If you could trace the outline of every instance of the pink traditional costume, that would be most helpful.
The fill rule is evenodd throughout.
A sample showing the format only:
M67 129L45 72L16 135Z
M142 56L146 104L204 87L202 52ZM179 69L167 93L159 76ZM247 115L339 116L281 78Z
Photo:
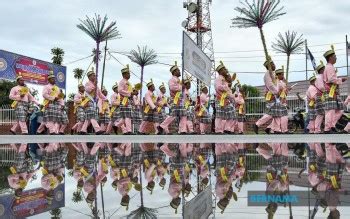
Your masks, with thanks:
M208 110L209 108L209 103L210 99L208 95L203 92L204 88L207 88L204 86L201 88L202 92L199 98L199 103L197 103L197 109L196 114L198 118L199 122L200 135L201 134L205 134L211 130L210 128L212 121L211 122L211 117Z
M273 71L271 77L270 73L268 69L264 76L265 91L266 111L264 115L255 123L254 127L254 131L258 134L258 128L270 121L275 116L272 110L270 109L275 105L276 97L278 96L279 92L277 87L277 83L275 79L275 74ZM267 69L268 64L268 60L264 64L264 65ZM271 65L273 62L271 59L270 61ZM275 129L280 128L274 126Z
M314 76L309 79L309 80L311 84L310 85L306 93L306 95L308 106L308 115L309 123L307 128L311 134L315 133L316 129L315 121L317 116L316 114L315 105L315 104L317 97L318 90L317 89L313 83L315 82L316 78L315 76Z
M324 71L323 76L325 87L326 92L324 105L325 115L325 127L324 131L327 133L335 132L335 126L337 122L342 115L343 111L343 106L342 102L340 98L339 87L343 82L343 80L337 76L337 71L333 65L329 61L335 54L334 48L332 45L332 49L326 52L324 56L328 61L326 66Z
M103 98L98 99L98 103L97 104L99 111L99 124L102 131L106 132L106 130L111 121L110 114L110 106L108 98L103 93L108 91L103 87L102 90L102 92Z
M244 134L244 130L245 112L245 102L244 97L240 90L240 84L239 82L235 85L236 89L236 90L234 94L236 107L237 122L238 134Z
M28 88L26 85L22 86L21 85L17 85L11 89L9 97L13 102L11 106L15 109L16 118L16 122L12 127L10 131L14 134L15 134L18 128L20 128L23 135L24 134L28 134L28 130L26 122L28 113L29 103L33 102L38 105L40 105L39 104L30 93ZM18 77L17 75L16 81L18 81L23 78L20 74Z
M72 128L72 130L78 133L80 132L85 121L85 111L84 104L86 104L88 100L88 98L86 98L85 93L79 91L74 97L74 112L76 116L76 123ZM78 88L83 87L84 87L84 85L80 83Z
M165 94L166 89L164 83L161 83L163 84L159 86L160 93L157 98L157 111L158 113L156 125L157 127L166 119L166 115L165 108L168 107L168 99ZM156 134L158 134L158 129L156 129Z
M152 79L147 85L148 90L145 95L145 103L143 113L143 120L140 126L139 132L142 133L146 134L150 134L152 130L148 130L147 127L149 126L153 126L155 131L156 129L157 131L157 127L156 125L158 113L157 110L157 98L154 94L154 92L152 88L154 89L154 85L152 81Z
M59 130L57 130L57 126L58 127L61 120L62 108L62 106L58 99L61 99L61 93L59 87L55 85L55 83L52 84L50 83L44 86L42 94L44 99L42 112L43 110L43 122L39 127L37 131L37 133L41 134L44 131L45 127L49 129L49 133L52 134L57 134ZM48 76L48 79L54 79L55 77L52 71Z
M321 61L320 65L317 66L316 70L318 74L316 77L315 86L318 92L317 93L317 97L315 101L315 110L316 114L315 125L315 133L319 134L320 132L321 134L321 126L324 121L325 113L324 108L325 94L325 90L324 79L323 75L325 67L322 61Z
M124 78L119 82L118 87L118 92L120 96L121 101L120 108L120 114L121 118L116 126L119 127L124 124L123 134L131 134L132 132L132 102L131 104L132 97L133 87L129 81L127 81L129 80ZM126 74L130 73L129 66L127 66L127 67L121 70L122 74Z
M180 121L178 131L180 133L186 133L187 131L187 115L183 101L184 97L182 91L182 84L179 78L179 76L174 76L175 73L180 71L176 63L175 64L175 65L170 68L170 71L173 75L168 84L169 85L170 95L171 96L169 109L170 107L170 115L162 122L158 128L158 130L161 135L164 131L167 135L169 132L168 126L177 118L181 120Z
M106 100L106 99L99 88L97 86L94 81L89 80L85 85L85 93L89 100L85 107L85 121L81 130L82 135L87 133L87 128L91 123L93 127L96 134L102 134L103 132L100 127L97 121L98 116L96 103L97 104L98 99ZM95 75L95 72L92 70L87 73L87 77Z

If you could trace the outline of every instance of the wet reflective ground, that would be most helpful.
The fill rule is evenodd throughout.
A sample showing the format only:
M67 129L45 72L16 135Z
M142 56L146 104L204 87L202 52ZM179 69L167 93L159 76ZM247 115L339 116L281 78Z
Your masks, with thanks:
M0 211L1 218L22 218L30 216L37 218L140 218L194 218L200 215L204 218L324 218L348 218L350 214L350 199L348 195L350 188L350 155L348 145L343 143L270 143L266 144L190 143L164 143L113 143L93 142L91 143L61 143L0 145L1 182Z

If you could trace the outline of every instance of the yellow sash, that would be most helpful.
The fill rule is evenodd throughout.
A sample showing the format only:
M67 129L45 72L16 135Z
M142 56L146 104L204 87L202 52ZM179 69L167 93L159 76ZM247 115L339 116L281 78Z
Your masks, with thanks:
M42 168L42 173L43 175L47 175L48 173L48 171L44 168Z
M112 106L110 113L110 116L111 118L116 109L116 106ZM118 94L117 98L117 102L120 103L120 97Z
M331 176L331 179L330 177L333 188L338 189L339 189L339 188L336 177L335 175Z
M151 108L149 104L147 104L144 110L144 114L145 112L147 114L150 110ZM152 102L155 103L156 102L156 98L153 94L152 98Z
M273 179L273 177L271 173L267 173L267 175L266 175L269 182L271 182Z
M81 102L81 106L83 107L87 106L85 105L91 100L89 98L85 97L83 97L83 101Z
M10 167L10 170L12 174L16 174L17 173L15 168L14 167Z
M272 95L273 95L271 91L268 91L265 98L266 101L271 101L272 97Z
M173 103L177 105L179 103L179 99L181 94L181 92L177 92L174 98Z
M174 172L174 176L177 183L178 182L179 184L180 180L180 177L178 171L179 170L175 170Z
M325 97L324 92L321 97L321 101L324 102L325 101Z
M200 117L203 116L204 112L205 112L205 108L202 106L200 109L200 110L197 115Z
M315 172L316 168L315 165L311 164L313 165L310 165L310 170L313 172Z
M188 109L191 103L190 100L186 100L185 103L185 109Z
M128 176L128 174L126 170L126 169L123 168L121 172L121 173L124 178Z
M109 104L106 100L104 103L103 101L102 108L102 114L106 114L105 113L109 107Z
M225 100L227 96L227 92L224 92L221 97L220 100L220 104L218 104L222 107L226 106L225 105Z
M332 98L333 98L336 90L337 86L336 84L332 84L329 92L329 97Z
M157 160L157 165L160 166L162 165L162 162L159 160Z
M29 93L29 89L26 87L21 87L21 89L19 91L20 95L27 95ZM18 101L13 101L11 105L12 108L16 108L16 107L18 103Z
M112 167L116 167L116 165L114 161L113 160L111 155L109 155L108 158L109 162L111 166Z
M164 97L163 96L162 101L163 106L166 105L167 101L167 99L168 98ZM162 106L160 106L157 108L157 112L160 113L162 109Z
M242 105L239 105L239 114L243 114L244 110L244 104L240 104Z
M122 105L125 106L127 105L129 97L128 99L128 97L124 97L122 101ZM130 83L129 82L127 83L128 87L128 92L130 92L131 93L133 89Z
M314 107L315 103L314 99L313 101L312 99L309 103L310 108L311 107Z
M12 108L16 108L16 107L18 103L18 101L13 101L11 105Z
M281 177L283 182L286 183L287 181L287 174L283 174Z
M20 181L19 179L19 184L20 188L24 189L26 187L27 183L27 181L23 179L21 179Z
M285 90L283 90L280 95L280 98L285 99L286 98L286 94Z
M188 164L187 165L186 163L185 168L186 173L189 173L191 169L190 168Z
M83 166L80 170L81 173L86 177L89 175L87 171L86 171L84 167Z
M225 168L224 167L220 168L221 179L222 178L225 183L226 181L227 183L228 179L226 175Z
M147 158L146 160L145 158L144 163L144 164L147 169L150 165L150 164Z
M199 155L198 158L201 164L203 165L205 162L202 155Z
M49 178L50 186L51 189L55 188L56 183L53 178L54 177L51 177Z
M59 87L55 85L54 85L51 91L50 96L53 97L57 96L59 91ZM50 101L48 99L44 99L43 103L42 105L44 106L42 110L42 112L44 112Z
M104 172L108 172L108 167L104 160L103 159L101 163L103 171Z
M244 165L244 161L243 157L239 157L239 162L240 166L243 166Z

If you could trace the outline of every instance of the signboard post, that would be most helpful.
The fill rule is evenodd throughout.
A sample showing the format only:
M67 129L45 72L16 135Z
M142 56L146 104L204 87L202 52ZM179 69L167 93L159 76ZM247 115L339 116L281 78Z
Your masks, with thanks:
M212 62L210 59L198 46L184 31L183 33L183 64L183 69L201 81L208 86L210 86L211 80L211 76Z
M191 200L185 204L184 211L184 218L187 219L207 219L212 212L212 204L213 206L212 197L212 189L210 184L206 189L201 192Z
M54 191L54 196L50 205L46 197L46 191L42 188L38 188L29 190L22 193L20 199L15 199L14 195L12 194L0 196L0 218L10 218L8 219L17 218L24 218L42 213L53 209L60 208L65 206L65 196L64 183L59 185Z
M41 85L47 85L47 78L49 71L53 71L56 78L56 85L62 89L66 89L66 67L43 61L20 55L6 51L0 49L0 79L10 80L14 81L19 73L22 75L23 79L29 83Z

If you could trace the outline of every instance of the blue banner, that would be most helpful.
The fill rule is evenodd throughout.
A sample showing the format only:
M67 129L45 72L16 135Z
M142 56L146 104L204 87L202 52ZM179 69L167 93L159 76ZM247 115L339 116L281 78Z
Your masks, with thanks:
M21 74L24 80L32 84L47 85L47 78L49 71L53 71L56 78L56 85L62 89L66 89L66 67L62 66L36 59L2 50L0 50L0 79L11 80L16 80L17 75Z

